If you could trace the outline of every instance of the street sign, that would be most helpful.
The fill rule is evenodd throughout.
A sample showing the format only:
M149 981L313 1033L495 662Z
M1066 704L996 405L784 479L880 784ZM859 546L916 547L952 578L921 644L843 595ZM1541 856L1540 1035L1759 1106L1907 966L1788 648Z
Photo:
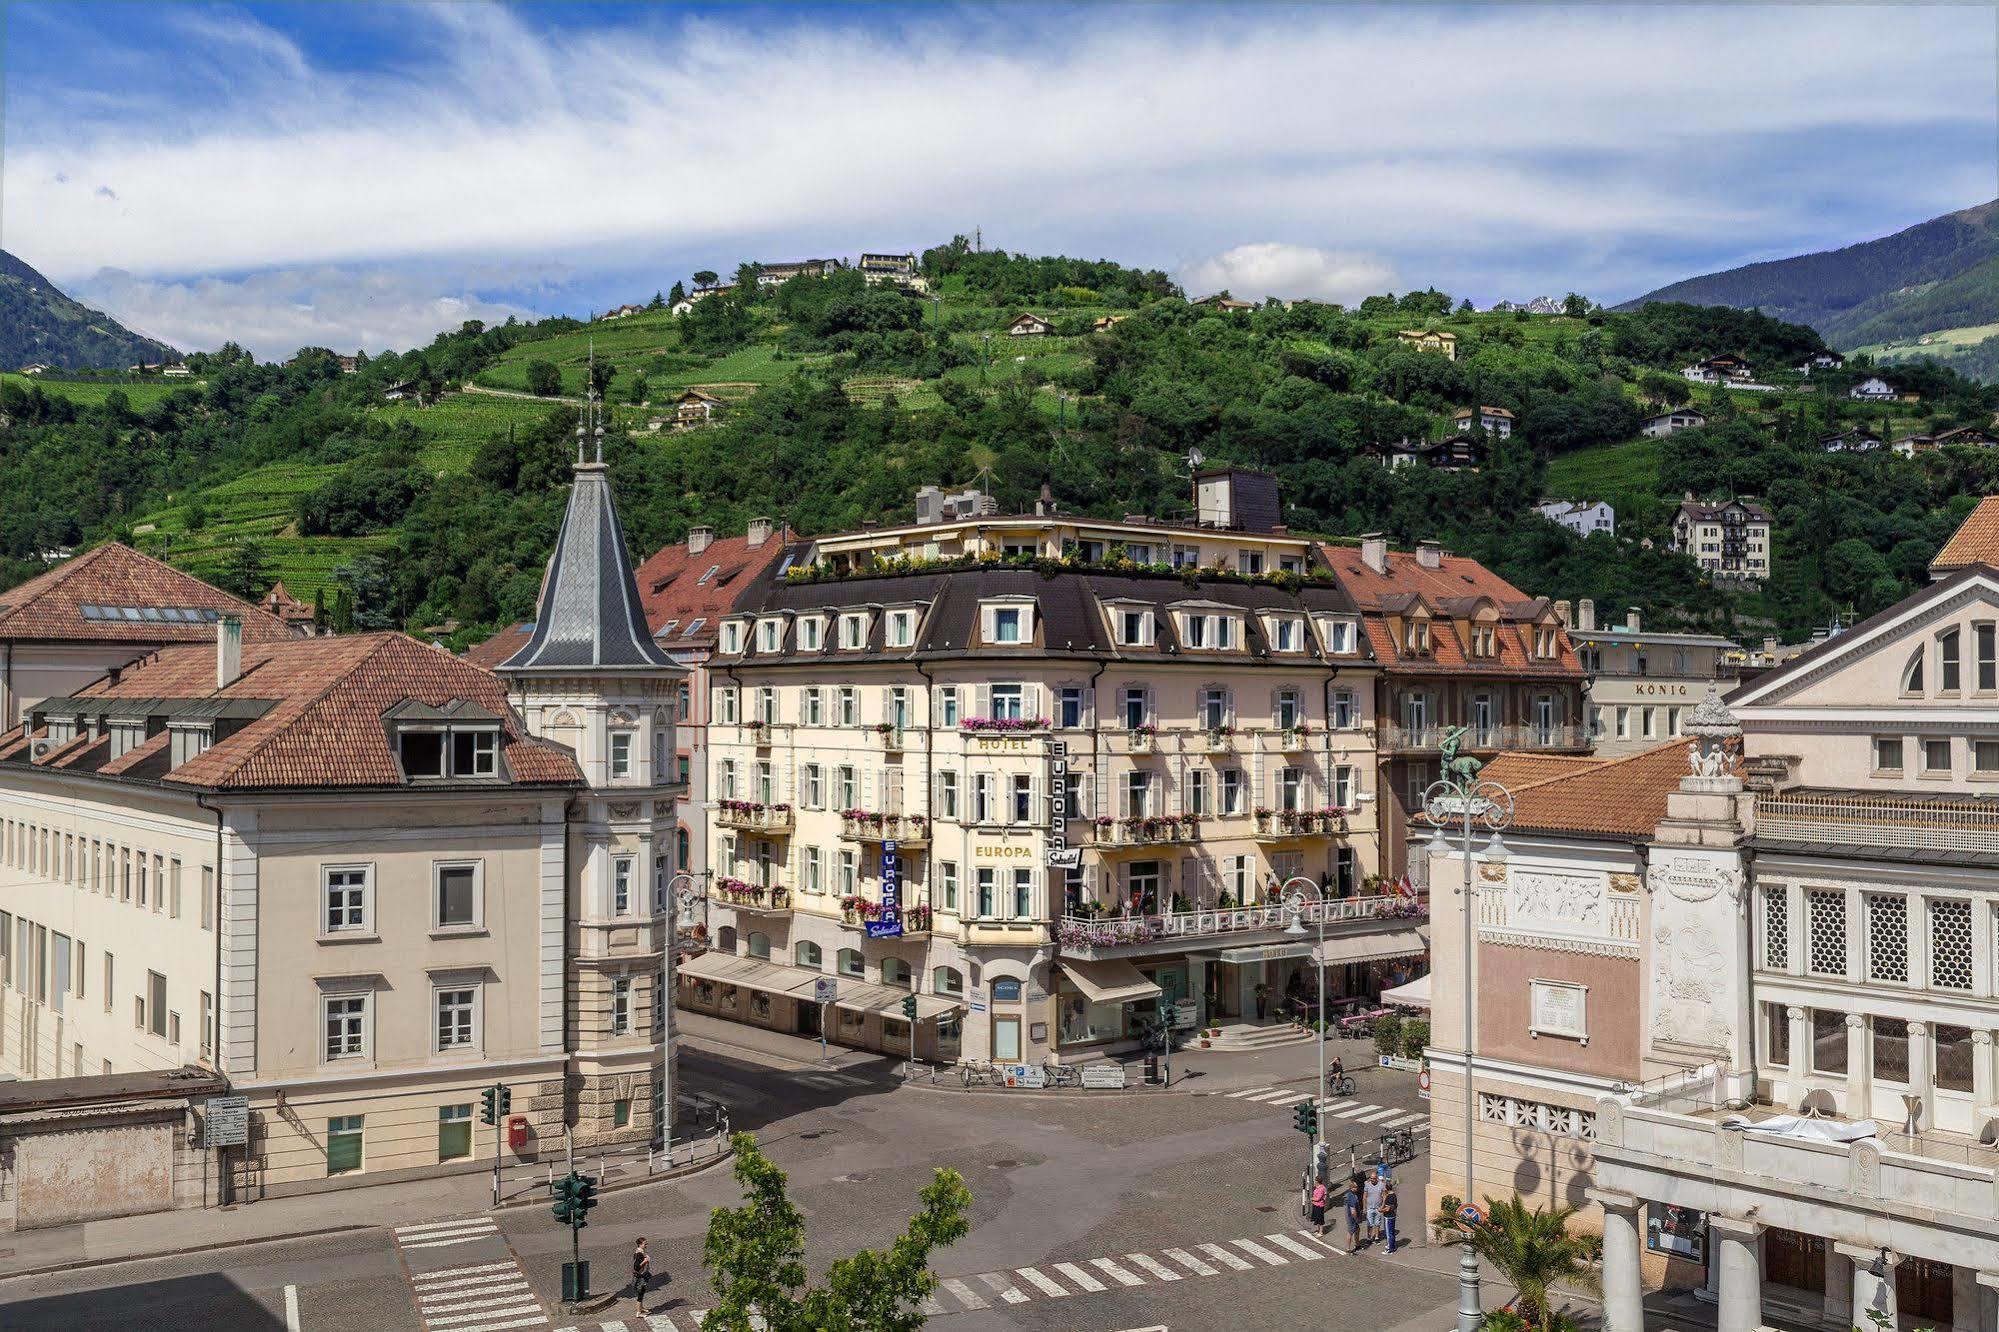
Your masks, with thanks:
M1050 868L1063 869L1073 869L1081 866L1081 848L1050 849L1047 855L1047 864Z
M248 1137L248 1096L236 1095L208 1098L204 1103L204 1146L209 1148L247 1145Z
M1089 1089L1123 1089L1126 1085L1126 1071L1123 1065L1114 1063L1087 1064L1080 1070L1082 1087Z
M1183 999L1175 1002L1173 1006L1173 1025L1176 1030L1194 1029L1197 1022L1197 1001L1190 999Z
M1482 796L1463 797L1454 795L1437 797L1429 803L1428 810L1432 815L1457 819L1465 817L1468 811L1473 819L1482 818L1494 808L1492 801Z
M1034 1064L1014 1064L1005 1067L1005 1080L1008 1087L1030 1088L1044 1088L1047 1084L1046 1071L1042 1066Z
M829 977L820 977L814 979L814 1001L821 1004L834 1003L837 999L837 979Z

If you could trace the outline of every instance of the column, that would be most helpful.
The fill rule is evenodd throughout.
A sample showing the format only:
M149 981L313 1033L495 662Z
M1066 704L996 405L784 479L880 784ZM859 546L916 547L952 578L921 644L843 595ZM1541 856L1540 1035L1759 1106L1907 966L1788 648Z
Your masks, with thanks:
M1601 1206L1603 1214L1602 1277L1606 1332L1644 1332L1640 1259L1642 1246L1639 1213L1642 1203L1631 1195L1591 1189L1586 1195Z
M1868 1047L1865 1020L1861 1014L1850 1013L1846 1014L1847 1055L1847 1093L1844 1117L1853 1120L1867 1118L1871 1114L1869 1066L1871 1052Z
M1933 1053L1929 1036L1929 1026L1922 1022L1908 1022L1907 1027L1909 1075L1909 1094L1917 1098L1921 1104L1916 1127L1924 1132L1934 1128L1934 1098Z
M1897 1302L1895 1280L1895 1267L1900 1258L1890 1251L1877 1247L1839 1243L1834 1246L1836 1251L1851 1261L1853 1294L1850 1315L1856 1327L1873 1327L1868 1311L1877 1311L1886 1317L1888 1328L1897 1326Z
M1995 1090L1993 1072L1993 1032L1984 1030L1973 1031L1973 1095L1974 1107L1981 1109L1994 1104Z
M1710 1233L1717 1247L1716 1261L1719 1277L1717 1332L1756 1332L1761 1326L1762 1279L1761 1224L1744 1219L1715 1215L1710 1218Z
M1984 1332L1999 1326L1999 1273L1976 1272L1974 1277L1975 1283L1975 1301L1973 1305L1976 1315L1974 1326Z
M1785 1009L1790 1051L1788 1070L1791 1083L1787 1100L1794 1106L1798 1103L1810 1065L1812 1032L1808 1010L1799 1006L1789 1006Z
M1851 1327L1850 1302L1853 1289L1850 1260L1838 1251L1836 1245L1828 1244L1824 1269L1823 1296L1823 1314L1825 1321L1836 1326Z
M1978 1283L1979 1273L1973 1268L1958 1265L1953 1267L1953 1318L1949 1332L1979 1332L1990 1324L1980 1322L1982 1289Z

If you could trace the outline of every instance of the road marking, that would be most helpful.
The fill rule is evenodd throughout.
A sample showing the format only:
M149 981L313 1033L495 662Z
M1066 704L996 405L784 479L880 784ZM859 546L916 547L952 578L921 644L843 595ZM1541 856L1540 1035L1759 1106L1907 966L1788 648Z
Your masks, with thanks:
M1287 1265L1289 1260L1273 1252L1252 1240L1240 1239L1231 1242L1239 1249L1271 1265Z
M525 1282L501 1290L470 1292L460 1292L445 1296L447 1302L426 1300L421 1302L421 1312L427 1317L433 1313L453 1313L520 1303L522 1299L532 1298L532 1291Z
M510 1330L546 1324L548 1320L544 1315L537 1313L532 1316L506 1321L479 1324L473 1327L455 1329L454 1332L506 1332Z
M1297 1242L1288 1235L1280 1234L1271 1234L1264 1237L1266 1241L1301 1257L1307 1261L1321 1260L1325 1255Z
M439 1292L454 1290L463 1295L480 1293L463 1288L479 1286L489 1287L508 1284L525 1280L524 1276L513 1264L507 1264L508 1271L473 1277L464 1277L446 1281L424 1282L419 1279L417 1290L420 1298L428 1297Z
M525 1321L505 1324L511 1327L547 1322L546 1317L541 1314L538 1304L530 1297L527 1303L516 1303L513 1307L489 1309L482 1312L435 1317L425 1316L425 1322L430 1327L464 1327L469 1324L479 1324L482 1328L490 1325L490 1320L498 1318L502 1319L523 1316Z
M1426 1112L1416 1112L1402 1115L1396 1118L1384 1122L1382 1126L1386 1128L1395 1128L1421 1120L1427 1120L1428 1116Z
M1397 1111L1392 1108L1380 1108L1356 1117L1355 1122L1366 1124L1395 1115Z
M414 1274L413 1279L419 1283L447 1277L469 1276L473 1274L517 1269L514 1262L501 1262L437 1270Z
M1218 1275L1217 1270L1182 1249L1170 1248L1163 1250L1164 1254L1197 1275L1206 1276Z
M1099 1258L1090 1260L1091 1264L1112 1277L1126 1287L1133 1287L1143 1285L1143 1280L1133 1275L1110 1259Z
M1239 1099L1270 1091L1272 1087L1264 1086L1223 1094L1230 1099Z
M1126 1261L1131 1262L1159 1280L1171 1282L1183 1279L1180 1273L1166 1267L1147 1255L1140 1253L1125 1254Z
M1005 1304L1016 1304L1028 1302L1029 1297L1012 1284L1003 1273L980 1273L977 1278L995 1292Z
M496 1232L488 1231L480 1231L453 1238L446 1238L416 1242L400 1242L399 1247L406 1250L432 1249L470 1243L494 1237Z
M1367 1104L1358 1104L1332 1114L1332 1117L1339 1119L1348 1119L1374 1108Z
M629 1332L627 1325L623 1320L615 1320L602 1323L599 1332Z
M943 1278L939 1284L948 1291L969 1309L985 1309L990 1307L987 1301L963 1281L953 1278Z
M1286 1092L1267 1097L1261 1099L1262 1103L1281 1108L1300 1102L1314 1099L1315 1093L1309 1092Z
M289 1284L284 1287L285 1316L287 1332L300 1332L300 1314L297 1287L293 1284Z
M945 1306L933 1296L924 1296L919 1306L922 1313L928 1316L940 1316L948 1312ZM697 1320L697 1329L699 1324Z
M1252 1265L1230 1251L1217 1244L1203 1243L1196 1246L1204 1253L1234 1270L1239 1271L1251 1270Z
M396 1227L394 1233L399 1237L407 1236L421 1238L430 1233L442 1231L458 1231L473 1227L496 1229L496 1223L491 1217L468 1217L455 1220L405 1225Z
M1088 1293L1103 1291L1106 1287L1083 1269L1071 1263L1058 1263L1054 1264L1056 1270L1066 1276Z
M1349 1256L1348 1251L1328 1242L1322 1237L1310 1231L1300 1230L1296 1234L1306 1242L1321 1247L1334 1256Z
M1066 1288L1049 1278L1033 1267L1024 1267L1017 1270L1017 1274L1050 1296L1056 1298L1067 1297L1070 1293Z

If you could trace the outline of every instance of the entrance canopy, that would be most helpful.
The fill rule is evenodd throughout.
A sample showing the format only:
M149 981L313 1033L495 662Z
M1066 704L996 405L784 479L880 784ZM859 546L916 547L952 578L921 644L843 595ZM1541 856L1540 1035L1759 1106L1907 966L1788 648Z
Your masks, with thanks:
M1060 967L1091 1002L1103 1004L1123 1004L1158 998L1163 994L1161 987L1149 980L1130 962L1122 959L1085 960L1071 958L1060 961Z
M909 990L858 981L851 978L840 977L838 996L831 1006L855 1012L875 1012L899 1019L904 1017L902 1002L912 994ZM930 995L917 994L917 1020L924 1021L950 1012L962 1005Z
M1327 939L1318 957L1327 966L1410 956L1422 956L1428 952L1428 941L1420 929L1402 929L1386 932Z
M711 951L682 961L675 967L678 974L780 994L801 991L809 995L815 976L792 967L767 961Z
M1381 1003L1428 1009L1431 1005L1430 975L1426 974L1401 986L1383 990L1380 996Z
M1276 944L1232 947L1221 949L1215 956L1222 963L1237 965L1310 957L1313 947L1311 940L1297 940Z

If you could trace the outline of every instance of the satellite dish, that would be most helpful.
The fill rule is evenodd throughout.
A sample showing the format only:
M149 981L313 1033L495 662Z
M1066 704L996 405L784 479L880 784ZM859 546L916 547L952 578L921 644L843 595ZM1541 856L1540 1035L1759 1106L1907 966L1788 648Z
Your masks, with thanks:
M1205 462L1205 457L1198 448L1191 448L1185 458L1190 472L1197 470Z

